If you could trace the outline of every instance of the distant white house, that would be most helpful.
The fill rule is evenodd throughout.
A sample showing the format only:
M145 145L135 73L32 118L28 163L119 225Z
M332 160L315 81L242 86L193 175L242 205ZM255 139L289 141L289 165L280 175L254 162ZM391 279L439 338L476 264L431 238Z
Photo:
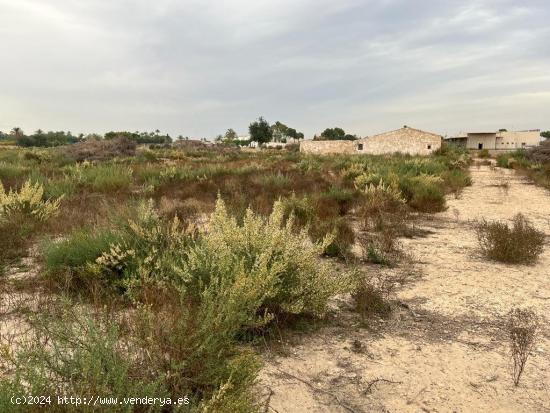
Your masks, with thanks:
M456 136L445 138L446 142L454 143L469 149L475 149L480 150L484 149L493 150L513 150L538 146L542 140L539 129L515 131L500 130L496 132L492 131L484 131L461 133Z
M250 141L250 135L242 135L237 137L237 140L242 142L249 141L248 147L252 147L254 148L258 146L257 142L253 141Z

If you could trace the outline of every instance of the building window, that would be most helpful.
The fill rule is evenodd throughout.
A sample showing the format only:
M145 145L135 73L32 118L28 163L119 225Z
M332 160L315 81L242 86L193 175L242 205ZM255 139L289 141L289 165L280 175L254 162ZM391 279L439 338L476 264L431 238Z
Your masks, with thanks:
M427 149L430 150L431 149L431 145L427 145Z
M524 142L523 141L522 146L526 146L526 143Z
M361 143L357 145L357 150L362 151L363 149L363 143L362 145Z

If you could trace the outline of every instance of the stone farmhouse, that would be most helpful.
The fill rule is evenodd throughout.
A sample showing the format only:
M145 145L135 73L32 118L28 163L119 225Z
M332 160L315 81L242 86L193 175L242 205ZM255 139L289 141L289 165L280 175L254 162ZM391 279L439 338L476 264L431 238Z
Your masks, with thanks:
M480 150L484 149L493 150L514 150L523 148L527 148L539 145L541 141L540 130L536 129L535 130L513 131L501 130L497 132L473 132L460 134L454 137L446 138L445 141L459 145L468 149L475 149Z
M415 155L428 155L441 147L442 141L442 136L440 135L404 126L403 128L364 138L353 141L335 140L327 140L323 141L313 140L302 141L300 144L300 151L304 153L324 155L331 154L389 154L399 152L399 153Z

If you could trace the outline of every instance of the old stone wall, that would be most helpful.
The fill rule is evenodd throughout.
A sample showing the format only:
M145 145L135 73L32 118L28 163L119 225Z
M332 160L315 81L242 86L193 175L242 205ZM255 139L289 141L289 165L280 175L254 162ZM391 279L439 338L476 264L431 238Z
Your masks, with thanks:
M357 153L374 154L385 154L398 152L406 154L417 155L428 155L441 147L441 137L429 134L424 135L412 136L397 135L393 136L378 135L368 138L357 140L358 148ZM359 144L363 144L362 151L360 148Z
M351 154L355 153L355 142L353 141L333 140L335 141L319 141L308 140L300 142L300 152L311 154L321 155L336 154Z
M441 147L442 141L442 136L408 127L405 127L397 130L354 141L305 141L301 143L300 152L315 154L333 154L337 153L346 154L389 154L398 152L406 154L417 155L428 155Z

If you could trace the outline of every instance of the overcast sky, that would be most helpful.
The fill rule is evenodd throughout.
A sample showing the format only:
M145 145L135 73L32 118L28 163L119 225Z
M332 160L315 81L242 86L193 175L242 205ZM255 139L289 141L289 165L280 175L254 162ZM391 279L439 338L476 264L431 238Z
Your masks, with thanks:
M18 125L27 133L38 128L79 132L159 129L174 136L213 137L231 127L244 135L250 122L261 115L271 122L279 120L311 136L330 126L341 126L348 132L364 136L407 125L449 135L461 130L523 129L528 128L550 129L550 0L237 0L221 1L193 0L0 0L0 130L6 131Z

